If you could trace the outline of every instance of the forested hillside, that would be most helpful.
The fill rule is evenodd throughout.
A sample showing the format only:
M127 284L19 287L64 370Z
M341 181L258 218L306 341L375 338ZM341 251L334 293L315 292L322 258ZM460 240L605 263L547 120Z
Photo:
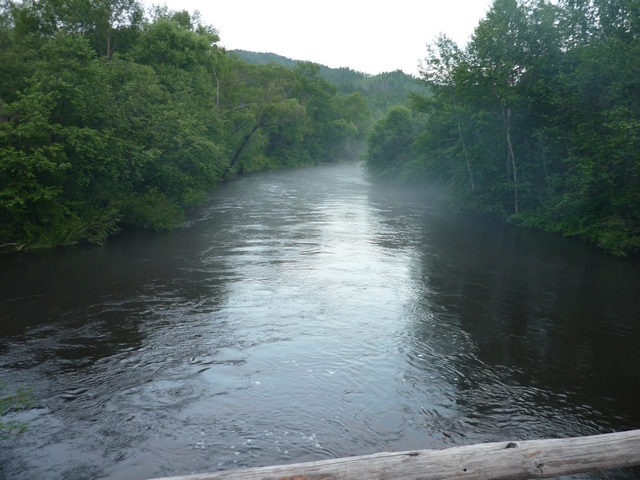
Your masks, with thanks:
M419 94L426 95L428 90L425 84L414 77L404 73L400 70L373 75L355 71L347 67L335 68L320 65L319 76L336 86L340 94L347 95L353 93L360 93L367 99L368 105L375 118L378 119L385 115L392 106L406 103L411 94ZM232 51L242 59L253 64L264 64L275 63L290 67L296 65L296 61L286 57L271 53L259 53L240 50Z
M477 27L470 43L463 49L444 36L431 46L423 65L422 78L433 94L430 98L415 96L406 107L395 108L372 128L366 159L372 177L396 181L438 181L447 187L449 205L459 211L473 211L494 214L522 224L586 239L617 255L640 251L640 4L635 0L565 0L553 1L497 0Z
M84 242L102 243L111 234L128 225L160 229L173 227L181 221L185 207L203 200L210 189L225 178L237 172L317 163L355 157L372 120L364 98L360 93L342 95L319 75L319 66L301 61L290 69L276 64L251 65L219 48L217 31L186 11L176 12L157 7L148 13L134 0L26 0L21 3L4 0L0 1L0 251L12 251Z

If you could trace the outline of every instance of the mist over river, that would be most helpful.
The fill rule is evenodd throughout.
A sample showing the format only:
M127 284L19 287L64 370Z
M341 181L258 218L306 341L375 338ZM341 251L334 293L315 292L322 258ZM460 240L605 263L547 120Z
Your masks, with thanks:
M433 193L371 185L357 163L248 174L218 188L184 228L170 232L124 232L103 247L81 246L0 258L0 380L12 387L31 386L36 399L33 408L8 417L29 422L28 432L0 442L0 477L8 479L137 479L325 459L387 451L434 448L483 442L576 436L640 428L640 265L637 260L613 258L580 241L446 211ZM639 468L579 476L574 478L640 478Z

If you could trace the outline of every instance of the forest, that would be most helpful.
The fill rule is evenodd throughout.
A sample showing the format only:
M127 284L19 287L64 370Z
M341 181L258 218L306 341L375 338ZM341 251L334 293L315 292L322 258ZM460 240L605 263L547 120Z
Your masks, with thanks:
M300 61L290 68L275 63L252 65L219 47L219 35L196 14L159 7L146 11L136 0L1 0L0 5L0 251L21 251L87 242L100 244L122 228L137 227L160 229L176 227L183 219L187 207L201 202L215 185L235 174L263 169L305 165L358 157L373 119L361 93L339 94L336 87L319 76L320 65Z
M320 64L319 76L337 87L338 94L346 95L358 92L363 95L373 116L376 120L385 115L391 107L405 103L411 94L429 95L429 90L423 82L418 82L416 78L399 70L372 75L356 71L347 67L332 68ZM256 64L263 64L274 63L283 65L291 68L296 65L298 61L276 54L251 52L240 50L233 50L232 53L249 63Z
M447 203L456 211L496 215L514 223L585 239L613 254L623 256L640 251L640 1L630 0L495 0L466 46L461 47L443 35L431 44L421 65L421 81L429 88L430 96L413 95L407 104L393 108L375 124L369 136L366 164L372 177L381 181L438 183L445 188Z
M224 50L215 27L205 24L198 15L156 6L147 11L135 0L0 0L0 252L20 251L86 242L101 244L122 228L168 229L181 224L188 206L200 203L214 186L238 173L359 158L361 153L372 180L400 183L440 184L452 210L497 216L516 224L583 238L614 254L623 256L640 251L640 4L639 0L495 0L466 46L459 46L443 35L427 47L419 81L399 71L372 76L346 68L332 69L271 54Z

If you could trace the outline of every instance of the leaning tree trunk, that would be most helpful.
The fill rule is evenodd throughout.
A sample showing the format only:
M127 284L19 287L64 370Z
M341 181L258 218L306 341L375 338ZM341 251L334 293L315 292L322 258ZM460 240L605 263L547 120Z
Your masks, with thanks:
M252 130L245 136L241 144L234 155L227 168L227 172L230 171L237 161L240 155L255 132L260 128L260 124L256 124Z

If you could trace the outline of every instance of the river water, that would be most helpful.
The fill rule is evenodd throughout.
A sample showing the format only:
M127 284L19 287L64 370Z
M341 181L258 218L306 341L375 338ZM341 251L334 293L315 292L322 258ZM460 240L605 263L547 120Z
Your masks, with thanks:
M640 428L640 266L637 261L612 258L579 241L446 212L432 193L371 186L357 164L343 164L248 175L220 187L184 228L169 233L126 232L102 247L77 247L0 258L0 379L11 387L30 386L36 399L32 408L8 417L29 422L27 433L0 442L0 477L15 479L137 479L315 460L387 451L436 448L481 442L576 436ZM585 478L640 478L638 469L581 476Z

